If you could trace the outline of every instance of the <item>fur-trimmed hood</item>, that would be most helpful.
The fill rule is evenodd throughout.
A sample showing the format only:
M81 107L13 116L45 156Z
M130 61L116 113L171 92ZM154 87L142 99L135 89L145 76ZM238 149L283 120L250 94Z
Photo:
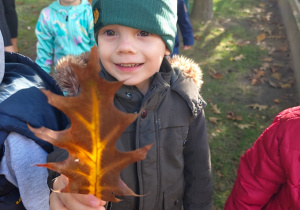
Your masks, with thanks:
M71 62L78 65L84 67L86 66L89 58L89 51L78 56L66 56L60 59L57 64L56 68L56 72L54 75L54 77L62 91L66 93L67 96L73 96L78 94L79 88L79 84L76 76L71 66ZM202 71L199 65L191 59L187 58L183 56L175 56L172 58L167 58L172 67L176 67L180 68L185 76L192 78L195 83L200 91L201 87L203 83L202 77L203 77Z

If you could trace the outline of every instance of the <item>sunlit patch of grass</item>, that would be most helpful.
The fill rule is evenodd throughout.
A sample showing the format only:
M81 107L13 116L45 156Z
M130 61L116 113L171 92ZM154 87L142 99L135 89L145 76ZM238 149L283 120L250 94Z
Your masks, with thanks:
M248 17L251 10L251 8L255 6L255 4L253 1L249 0L232 0L228 1L220 0L214 0L214 14L216 18L227 18L231 17L240 18Z

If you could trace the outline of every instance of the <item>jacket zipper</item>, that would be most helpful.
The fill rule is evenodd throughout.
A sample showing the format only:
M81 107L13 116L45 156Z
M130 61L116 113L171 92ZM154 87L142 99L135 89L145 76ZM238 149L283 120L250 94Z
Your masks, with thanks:
M161 182L160 165L160 139L158 138L159 126L160 128L159 121L161 119L158 119L156 109L157 111L157 107L153 110L155 110L155 126L156 130L155 133L156 143L157 161L157 192L156 205L155 203L156 209L159 209L159 199L161 195L160 196L161 191L160 186L161 186Z
M143 180L142 175L142 171L141 162L143 161L138 161L137 164L137 172L138 182L139 194L143 195L144 193ZM140 139L138 134L139 134L140 127L140 123L141 117L139 116L137 120L136 139L136 149L139 149L140 147ZM139 205L139 209L143 209L143 197L141 197L140 200Z

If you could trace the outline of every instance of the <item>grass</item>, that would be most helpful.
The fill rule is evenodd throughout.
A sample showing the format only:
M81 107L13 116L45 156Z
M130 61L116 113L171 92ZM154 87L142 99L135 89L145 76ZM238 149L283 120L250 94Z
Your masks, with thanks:
M39 16L41 9L45 7L54 1L48 0L16 0L16 8L18 15L18 44L19 52L29 57L34 60L36 56L36 47L37 39L34 32L37 20Z
M261 32L253 29L259 24L252 21L263 16L261 9L268 0L214 0L214 20L201 25L198 21L193 22L194 33L198 37L194 45L191 50L182 52L184 55L193 59L200 64L204 74L204 84L202 90L202 94L208 104L205 110L207 119L214 117L219 118L218 123L215 124L208 121L207 125L211 151L211 156L214 179L214 201L215 209L223 209L224 204L232 188L235 179L240 157L253 143L267 126L270 125L277 113L286 108L297 105L296 100L285 99L285 95L296 93L292 89L282 90L271 88L264 84L254 86L250 84L249 76L252 74L252 70L259 68L262 64L261 59L270 56L264 46L257 44L256 37ZM34 32L35 25L41 9L53 1L48 0L17 0L17 10L19 17L19 51L23 54L35 59L35 54L36 38ZM266 110L260 111L256 109L252 109L248 105L256 103L269 106ZM242 117L241 121L229 120L226 118L228 111ZM217 80L212 78L209 73L214 71L220 73L224 76L224 79ZM211 110L212 104L216 104L221 111L221 114L216 114ZM275 95L280 98L282 102L276 105L273 101ZM238 61L233 60L236 56L243 55L245 58ZM244 42L248 41L249 44L243 45L236 45L238 41ZM250 127L242 129L237 127L242 125ZM191 5L194 0L190 0Z

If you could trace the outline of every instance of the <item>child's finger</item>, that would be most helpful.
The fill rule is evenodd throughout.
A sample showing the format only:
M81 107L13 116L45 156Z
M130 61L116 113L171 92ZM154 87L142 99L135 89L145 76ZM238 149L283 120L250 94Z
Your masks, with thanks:
M63 193L57 193L57 195L63 204L65 205L66 209L73 210L92 210L99 209L100 202L99 201L99 205L92 207L90 206L89 199L88 195L79 194ZM77 200L78 197L81 197L80 200ZM93 205L96 205L96 203L93 203ZM87 204L89 205L86 205Z
M85 209L101 209L100 207L105 205L107 203L106 202L99 199L95 196L90 194L90 195L79 194L69 193L57 193L53 192L57 197L60 202L67 208L65 209L74 209L78 210ZM55 181L53 186L54 190L54 191L63 189L68 183L69 182L67 177L63 175L60 175ZM56 201L54 202L59 202L57 201Z
M62 174L63 175L61 175L55 179L54 183L53 184L53 189L54 191L58 191L62 189L66 186L67 186L69 182L67 177L66 176Z
M57 193L51 193L50 198L50 210L67 210L61 200L58 198Z
M94 207L94 208L96 207L103 206L107 203L106 202L99 199L95 196L90 194L89 195L77 194L73 194L74 198L79 202L85 205L90 207Z

